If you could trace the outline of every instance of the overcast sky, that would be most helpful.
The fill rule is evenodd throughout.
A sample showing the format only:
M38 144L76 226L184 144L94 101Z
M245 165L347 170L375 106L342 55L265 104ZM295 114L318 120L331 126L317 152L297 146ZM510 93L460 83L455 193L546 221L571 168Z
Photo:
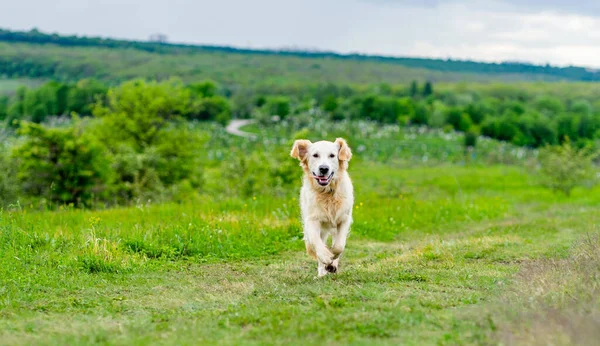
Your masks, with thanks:
M572 64L600 68L600 0L502 0L488 1L466 0L199 0L19 0L2 3L0 14L0 27L12 29L27 30L36 27L43 31L145 40L153 33L164 33L174 42L227 45L257 48L278 48L287 47L310 48L347 53L354 52L400 56L471 59L485 61L522 61L560 65Z

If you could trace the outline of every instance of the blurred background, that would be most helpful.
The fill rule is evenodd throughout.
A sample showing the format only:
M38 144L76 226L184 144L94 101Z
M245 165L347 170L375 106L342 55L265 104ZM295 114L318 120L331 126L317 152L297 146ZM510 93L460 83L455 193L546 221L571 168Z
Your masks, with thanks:
M573 150L595 150L600 128L599 78L600 6L596 1L579 1L576 7L566 1L391 1L382 0L324 1L144 1L27 1L9 3L0 15L0 111L3 169L9 172L0 182L3 203L8 206L22 199L44 207L63 204L111 206L142 200L161 201L233 192L249 197L262 192L285 191L296 181L286 153L291 140L304 136L313 139L347 137L361 160L376 161L390 166L493 163L538 165L538 148L566 144ZM253 166L256 160L267 163L267 169Z

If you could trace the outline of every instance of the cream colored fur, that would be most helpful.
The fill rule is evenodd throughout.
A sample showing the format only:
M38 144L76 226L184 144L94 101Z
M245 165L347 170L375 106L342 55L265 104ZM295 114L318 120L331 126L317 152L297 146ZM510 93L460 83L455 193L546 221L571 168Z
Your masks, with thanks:
M300 194L300 202L304 232L304 239L308 253L318 260L318 277L324 276L329 272L334 274L338 270L340 257L344 251L352 220L352 211L354 200L352 183L347 171L348 163L352 156L351 150L344 139L339 138L334 142L323 141L312 143L307 140L297 140L292 148L291 156L300 160L300 164L304 171L303 182ZM329 168L327 175L332 174L326 186L322 186L319 181L323 184L324 177L317 178L320 168ZM328 236L332 236L332 246L327 247Z

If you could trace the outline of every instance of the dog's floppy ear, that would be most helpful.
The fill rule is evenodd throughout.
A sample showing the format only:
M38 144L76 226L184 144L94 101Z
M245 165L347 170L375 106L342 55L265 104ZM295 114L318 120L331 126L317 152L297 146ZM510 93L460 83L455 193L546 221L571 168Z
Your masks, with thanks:
M344 161L348 161L352 158L352 153L349 147L346 142L343 138L337 138L335 142L339 147L339 155L338 153L339 160Z
M291 153L290 152L291 157L295 158L301 161L305 158L308 152L309 147L312 143L308 140L296 140L292 148Z

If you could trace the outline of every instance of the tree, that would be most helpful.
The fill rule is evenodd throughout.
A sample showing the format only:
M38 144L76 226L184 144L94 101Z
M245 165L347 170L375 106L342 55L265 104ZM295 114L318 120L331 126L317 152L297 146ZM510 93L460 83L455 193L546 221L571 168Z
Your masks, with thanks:
M462 112L461 108L453 107L448 110L447 115L447 123L453 126L454 129L458 131L466 131L472 126L472 122L468 114Z
M209 97L196 99L192 106L192 110L186 118L197 120L208 121L208 120L217 121L223 125L227 124L231 118L231 108L228 100L220 96L213 96Z
M588 147L580 149L573 147L567 138L561 146L547 146L540 150L539 158L540 170L543 184L555 191L564 193L565 195L569 196L574 188L590 181L595 183L596 179L596 170L593 164L593 160L599 155L594 151L592 147Z
M0 122L8 117L8 111L9 99L7 96L3 96L1 97L0 98Z
M76 85L70 88L67 92L67 112L74 112L81 115L91 115L92 113L94 104L98 101L104 101L108 90L105 85L94 79L85 79L79 81Z
M105 149L94 138L83 133L82 129L77 125L65 129L47 128L40 125L29 123L24 123L19 132L27 138L25 142L15 149L13 155L19 162L17 176L25 192L32 196L43 197L52 202L67 203L73 203L77 205L87 205L95 195L102 194L110 180L111 172Z
M561 143L569 139L578 139L578 124L577 119L574 115L570 114L563 114L557 118L556 122L556 126L558 138L559 142Z
M473 123L478 125L482 123L484 120L486 115L485 113L485 109L483 105L479 103L470 103L465 109L465 111L469 116Z
M178 80L171 80L164 82L146 82L142 80L136 80L125 83L108 92L108 105L97 105L93 112L95 116L104 118L105 128L112 132L110 137L116 137L129 142L139 151L149 146L154 145L160 131L169 126L169 121L191 113L190 92Z
M429 123L429 118L430 112L427 107L423 104L419 104L414 112L414 114L412 118L411 117L411 122L416 125L428 125Z
M371 112L368 117L370 119L386 123L392 123L398 120L398 103L396 99L392 97L388 96L375 96L371 105Z
M112 153L112 168L116 176L114 187L115 195L126 201L139 198L158 198L168 189L174 188L179 183L195 189L200 187L202 180L202 166L199 153L204 140L199 133L189 130L187 125L181 121L195 112L190 90L177 80L171 80L163 82L148 82L137 80L122 84L108 92L108 101L106 105L98 104L93 113L102 120L93 127L94 132ZM201 112L215 113L221 110L219 104L221 97L216 96L203 99Z
M268 115L272 115L272 116L276 115L282 118L286 117L290 114L291 108L290 101L289 97L283 96L272 97L268 98L266 103L264 106Z
M324 111L330 113L334 113L338 107L338 102L337 98L333 95L329 95L324 98L322 107Z
M423 96L426 97L427 97L433 94L433 87L431 82L429 81L427 81L424 87L423 92Z
M217 85L212 81L206 81L202 82L188 85L188 88L191 90L194 97L199 97L203 98L216 96L217 92Z
M410 96L412 97L416 97L418 93L418 82L415 80L414 79L411 83L410 88Z

